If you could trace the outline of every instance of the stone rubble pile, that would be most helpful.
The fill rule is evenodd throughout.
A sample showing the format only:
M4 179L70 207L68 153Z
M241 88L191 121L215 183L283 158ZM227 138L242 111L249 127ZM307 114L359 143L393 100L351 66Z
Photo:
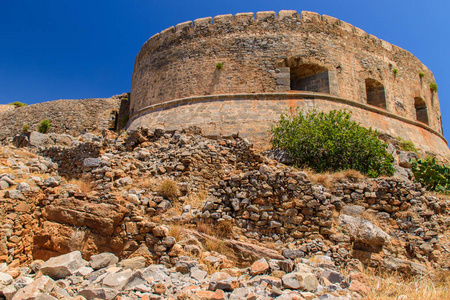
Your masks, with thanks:
M97 136L88 133L76 138L70 137L70 143L29 148L35 154L7 146L0 149L0 287L7 299L26 299L23 293L39 291L58 299L80 295L86 298L150 299L266 299L353 299L364 292L365 284L359 275L344 277L339 271L344 267L362 268L362 264L412 274L423 274L431 268L450 267L442 265L449 253L442 235L450 224L450 202L425 193L420 184L397 178L361 179L345 176L328 188L316 182L306 173L276 162L253 150L247 140L232 136L213 139L203 137L194 129L184 132L140 129L123 138L110 132ZM229 242L242 242L273 246L277 256L255 255L233 258L207 251L201 241L189 235L181 237L171 231L176 225L195 230L199 224L217 224L230 222L233 226ZM174 197L164 196L157 188L166 179L175 180L180 193ZM244 262L253 262L256 257L266 257L247 268L241 268ZM189 202L190 196L202 194L206 196L196 203ZM177 216L167 214L177 207L181 210Z
M277 299L339 300L361 298L360 293L366 292L368 288L365 284L366 276L356 271L346 276L340 273L329 258L325 257L315 261L305 259L267 260L262 258L246 268L228 268L208 273L206 266L197 260L188 256L183 256L175 267L168 268L164 265L156 264L147 265L144 257L136 257L120 261L113 253L104 253L91 256L88 261L82 258L81 252L76 251L53 258L46 261L35 261L28 267L23 267L17 272L13 272L4 265L0 265L0 293L6 300L37 299L157 299Z

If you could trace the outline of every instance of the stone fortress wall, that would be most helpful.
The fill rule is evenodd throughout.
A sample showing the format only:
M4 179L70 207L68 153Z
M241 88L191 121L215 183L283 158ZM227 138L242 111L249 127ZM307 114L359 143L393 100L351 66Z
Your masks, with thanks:
M27 106L14 108L14 105L5 105L5 109L0 109L0 141L18 134L22 133L22 126L26 124L29 126L29 130L37 130L39 123L43 120L48 118L51 122L51 126L49 132L62 133L73 135L78 135L84 132L100 132L104 129L120 129L120 118L124 113L121 109L126 101L122 101L120 96L115 96L111 98L88 99L76 100L58 100L35 104Z
M236 132L257 142L268 142L267 129L290 107L325 110L336 109L347 109L353 112L354 118L366 126L371 126L379 131L410 140L423 149L447 155L450 151L443 136L438 94L430 90L430 84L435 82L432 72L409 52L365 32L345 22L332 17L311 12L281 11L277 14L272 12L243 13L204 18L178 24L155 35L146 42L136 57L131 89L130 112L131 119L128 128L133 129L141 126L175 128L197 125L203 128L206 134L228 134Z

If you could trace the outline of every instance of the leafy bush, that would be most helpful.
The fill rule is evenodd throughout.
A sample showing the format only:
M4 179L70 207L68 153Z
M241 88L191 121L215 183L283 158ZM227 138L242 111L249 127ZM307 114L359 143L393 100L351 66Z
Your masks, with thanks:
M436 92L438 91L438 87L436 83L430 83L430 88L432 92Z
M376 131L362 127L357 123L351 120L351 112L335 110L328 113L313 111L303 115L301 111L282 115L277 125L271 128L273 146L281 149L285 149L298 167L308 167L317 172L334 171L353 169L373 177L383 174L392 175L394 171L392 164L394 159L386 150L386 144L378 139Z
M394 75L395 77L398 73L398 69L394 69L392 70Z
M22 102L16 101L8 104L9 105L14 105L16 107L20 107L27 106L27 104Z
M42 133L46 133L50 128L51 126L51 122L47 119L45 119L41 121L38 126L38 132Z
M403 139L400 137L398 137L399 143L399 147L401 150L413 152L417 152L417 148L416 150L414 143L412 141L408 141Z
M428 158L424 160L420 159L411 161L412 171L414 174L416 180L424 185L427 190L441 192L450 192L450 168L443 164L438 163L435 158Z
M426 75L425 74L424 72L419 72L419 77L422 78Z
M221 63L217 63L216 65L216 69L219 70L223 69L224 66L223 63L219 62Z
M28 133L29 131L29 125L28 124L24 124L22 127L22 133Z

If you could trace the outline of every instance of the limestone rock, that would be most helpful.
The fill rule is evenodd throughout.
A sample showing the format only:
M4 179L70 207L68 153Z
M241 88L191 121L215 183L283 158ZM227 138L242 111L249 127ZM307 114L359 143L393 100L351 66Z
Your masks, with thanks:
M91 256L90 260L89 262L91 267L95 270L100 269L106 267L110 265L116 264L119 260L114 254L105 252L100 254Z
M62 279L73 274L82 267L86 266L89 263L83 259L80 251L75 251L70 253L49 259L48 261L43 264L40 270L43 274L48 276L54 279Z
M354 217L347 215L341 215L339 218L340 227L341 226L347 230L349 235L357 242L360 242L369 245L378 246L382 246L390 242L390 236L386 233L380 228L369 221L358 217Z
M297 290L298 289L305 290L303 291L315 292L319 284L315 276L311 273L294 272L285 275L282 277L282 281L283 285L285 288Z
M264 273L268 272L269 268L269 265L266 259L264 258L254 262L251 266L250 274L253 276L258 275L264 274Z
M23 288L17 291L17 293L13 296L12 300L27 300L38 299L38 296L43 295L48 295L52 291L56 284L50 277L46 276L41 276L30 284Z
M113 289L105 288L88 288L90 287L83 289L78 293L79 296L83 296L86 300L105 299L107 300L114 299L116 296L118 292Z
M54 145L54 141L51 139L49 135L40 133L35 131L32 131L30 134L29 139L29 143L31 146L38 147L48 147Z
M135 257L128 259L123 260L117 265L125 269L132 269L132 270L144 268L145 267L146 259L145 257L140 256L136 257Z

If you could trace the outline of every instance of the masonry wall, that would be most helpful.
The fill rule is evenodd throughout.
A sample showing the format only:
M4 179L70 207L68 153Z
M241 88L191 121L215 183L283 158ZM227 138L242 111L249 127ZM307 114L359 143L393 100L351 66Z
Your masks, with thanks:
M274 12L265 12L225 15L185 22L155 35L146 42L136 58L132 81L131 96L131 115L137 115L139 111L147 106L192 96L244 93L290 92L290 69L305 64L317 65L328 69L329 79L329 94L361 103L367 103L365 79L371 78L383 84L386 98L386 111L411 120L416 120L414 97L421 97L425 102L428 109L429 127L442 134L438 96L430 91L429 84L435 81L432 72L410 53L347 23L328 16L323 16L309 12L302 12L301 17L294 11L281 11L278 15ZM218 62L224 64L222 69L215 68ZM419 71L426 74L424 78L420 78ZM394 69L399 71L394 77ZM179 116L184 119L190 116Z
M446 156L450 155L450 151L444 137L424 124L408 120L373 107L353 101L330 96L326 98L323 94L305 93L292 94L286 93L272 94L251 94L193 97L154 106L131 119L129 129L136 129L140 127L161 127L174 130L191 126L197 126L202 128L204 133L209 136L238 134L250 140L258 146L265 147L269 145L270 136L268 132L270 126L279 120L280 114L285 113L291 108L299 108L303 110L309 110L313 109L327 111L335 109L345 109L352 112L352 119L367 127L371 127L381 132L412 141L424 151L430 151Z
M52 122L50 132L63 133L74 135L80 134L84 132L100 131L104 129L108 129L111 125L111 112L119 112L121 102L119 98L108 98L104 99L63 100L61 100L47 102L20 107L2 112L0 111L0 140L22 133L22 126L28 123L30 130L37 130L38 125L42 120L48 119Z

